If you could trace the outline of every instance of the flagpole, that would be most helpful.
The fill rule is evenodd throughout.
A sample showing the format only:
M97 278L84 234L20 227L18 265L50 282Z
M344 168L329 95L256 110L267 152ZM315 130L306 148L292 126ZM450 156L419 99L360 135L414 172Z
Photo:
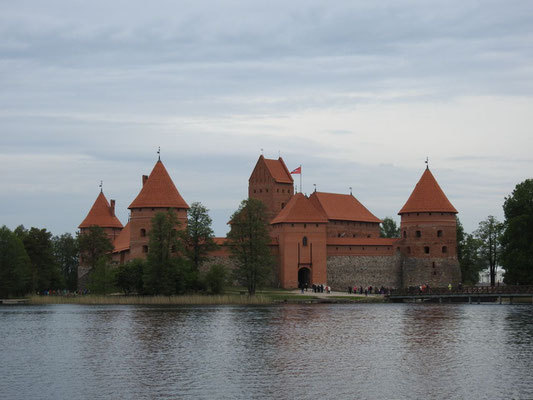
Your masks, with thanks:
M300 166L300 193L304 193L302 191L302 179L301 164Z

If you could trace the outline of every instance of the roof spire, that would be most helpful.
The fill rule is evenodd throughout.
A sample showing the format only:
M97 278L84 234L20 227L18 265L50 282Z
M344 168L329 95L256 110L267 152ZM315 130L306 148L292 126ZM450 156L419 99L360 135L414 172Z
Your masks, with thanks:
M427 156L425 161L426 167L426 169L429 169L429 159Z
M100 183L99 187L100 187L102 193L103 191L103 182L101 179Z
M162 161L160 159L160 146L158 146L158 152L157 150L158 157L158 161Z
M314 184L313 183L314 188L314 192L316 192L316 186L318 185Z
M261 155L264 155L264 149L263 148L259 149L261 150Z
M350 195L352 195L353 197L352 191L352 187L349 187L350 191Z

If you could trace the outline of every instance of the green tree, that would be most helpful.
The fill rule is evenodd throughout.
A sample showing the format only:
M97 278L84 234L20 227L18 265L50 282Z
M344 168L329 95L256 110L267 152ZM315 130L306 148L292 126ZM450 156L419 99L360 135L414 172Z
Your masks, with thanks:
M193 202L188 211L188 221L187 228L181 232L185 247L185 255L190 261L194 270L198 271L200 265L204 262L209 251L213 250L217 247L213 239L214 233L211 227L212 221L208 214L208 209L198 202Z
M118 267L115 277L115 283L116 287L122 290L127 296L133 292L139 294L143 294L144 286L143 274L146 267L146 261L142 259L134 259Z
M219 294L223 293L227 278L227 273L226 269L223 265L219 264L213 264L206 273L204 277L204 280L206 288L211 294Z
M486 220L480 222L478 228L474 233L474 237L478 240L480 245L479 250L479 256L484 265L489 267L490 280L491 286L495 286L496 270L500 257L500 253L501 247L500 243L503 230L503 224L498 221L494 216L489 215Z
M13 296L19 296L28 293L31 289L31 266L30 261L23 244L20 238L14 233L9 230L5 225L0 228L0 298L7 298Z
M23 226L19 226L16 230L23 243L30 260L32 278L31 283L31 290L41 292L47 290L63 288L64 284L61 274L59 270L59 266L54 255L52 240L52 234L45 229L41 229L33 227L26 231Z
M249 295L254 295L258 286L264 283L272 276L273 270L273 259L269 247L271 240L268 230L268 222L266 214L266 206L260 201L252 198L242 201L238 209L231 217L231 229L227 236L228 241L235 264L234 274L237 281L246 286L248 290Z
M78 240L69 233L66 233L60 236L55 236L52 238L53 252L60 269L64 281L68 290L73 291L77 290L77 279L79 260Z
M505 219L505 228L502 238L502 264L505 270L505 282L509 284L522 284L533 285L533 179L528 179L516 185L512 194L506 198L503 207Z
M181 244L178 239L178 233L177 229L179 222L175 213L172 209L165 213L156 213L151 222L151 226L148 253L146 270L144 276L145 292L152 294L159 294L170 295L179 291L177 287L183 284L184 275L180 275L182 264L179 255L181 248Z
M400 229L397 225L395 221L395 220L390 217L385 217L382 222L380 226L380 237L385 238L399 238L400 236Z
M92 292L106 294L113 288L114 274L111 268L110 263L111 253L113 249L113 245L103 229L98 226L90 226L86 232L78 235L79 251L81 255L81 259L84 264L90 268L89 283L89 287Z
M479 256L480 241L470 234L464 232L463 226L458 217L456 217L457 247L457 254L460 265L462 282L467 284L474 285L478 283L479 279L479 273L483 270L484 265Z

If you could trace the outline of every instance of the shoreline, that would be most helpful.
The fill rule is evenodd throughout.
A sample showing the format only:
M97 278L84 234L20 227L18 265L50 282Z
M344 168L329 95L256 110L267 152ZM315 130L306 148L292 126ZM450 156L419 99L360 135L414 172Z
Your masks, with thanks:
M332 292L331 294L308 293L277 291L262 291L253 296L245 294L230 293L219 295L197 295L153 296L99 295L61 296L42 296L36 295L14 302L10 300L9 304L21 304L35 305L58 304L103 305L268 305L291 304L374 304L389 303L388 299L380 295L357 296Z

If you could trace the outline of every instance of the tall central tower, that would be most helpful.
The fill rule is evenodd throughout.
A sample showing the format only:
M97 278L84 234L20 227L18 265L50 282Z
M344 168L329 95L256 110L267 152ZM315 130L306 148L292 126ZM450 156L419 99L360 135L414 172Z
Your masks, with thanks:
M294 194L293 179L282 158L281 157L276 160L272 159L265 159L262 154L258 160L254 169L249 179L249 198L257 199L263 202L267 208L267 214L269 222L285 207Z

